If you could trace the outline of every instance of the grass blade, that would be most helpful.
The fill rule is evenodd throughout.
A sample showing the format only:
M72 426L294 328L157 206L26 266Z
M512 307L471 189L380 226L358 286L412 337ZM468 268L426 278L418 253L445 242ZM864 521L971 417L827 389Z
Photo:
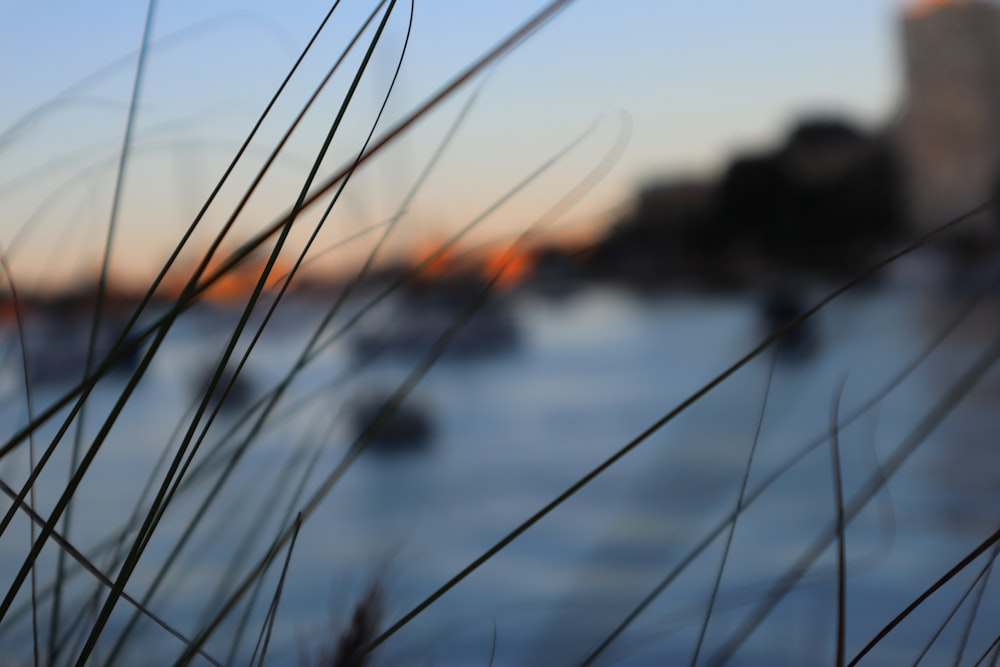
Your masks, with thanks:
M61 534L53 530L50 538L84 569L107 588L111 588L113 584L110 578L92 563ZM188 646L192 646L192 641L149 609L144 607L127 593L123 593L121 597L141 611L144 615L170 634ZM18 508L28 516L34 525L45 526L49 524L46 520L25 503L17 500L17 495L11 487L0 479L0 492L18 504ZM221 667L221 663L213 658L198 646L196 652L212 664Z
M844 376L837 387L831 415L830 444L835 506L835 526L837 537L837 635L835 666L843 667L845 658L846 594L846 546L843 489L838 424L841 399L846 381Z
M108 596L88 639L78 659L78 664L82 667L93 650L122 590L135 568L152 532L162 515L169 489L197 425L219 383L227 364L246 325L291 227L302 208L309 190L350 102L395 5L395 0L390 0L389 5L351 85L350 89L331 127L288 219L284 225L274 248L247 304L206 391L204 398L176 457L129 555L124 562L113 589ZM191 448L187 461L192 460L198 449L197 446Z
M478 292L474 298L454 319L417 366L392 394L372 421L357 438L339 464L327 477L302 509L303 516L307 519L376 434L379 427L388 419L441 355L454 337L481 306L506 267L502 265ZM565 156L591 133L592 127L585 132L534 171L467 225L421 264L426 265L463 235ZM264 557L232 595L210 624L206 627L195 641L199 645L208 637L228 614L274 557L273 551ZM193 656L188 650L178 664L186 664ZM382 298L401 283L397 282L377 298ZM287 530L279 541L278 547L291 536ZM528 238L530 232L525 232L518 242Z
M105 242L98 281L96 297L84 365L84 378L90 373L93 366L97 343L101 327L113 244L118 224L127 168L132 149L133 135L145 74L145 70L156 13L156 0L149 0L140 45L122 144L120 151ZM49 662L55 663L58 658L56 641L60 621L63 581L65 570L65 552L60 550L57 555L56 578L51 611L48 648ZM77 422L77 426L71 452L69 471L70 478L74 473L78 462L86 425L86 410L81 408ZM62 532L68 539L71 535L74 503L68 502L64 513Z
M377 639L372 648L382 643L410 620L477 569L538 522L667 424L755 358L794 327L800 324L845 292L901 257L924 245L942 233L990 207L993 199L918 238L900 250L890 255L832 291L823 299L775 332L755 348L699 389L613 454L524 521L401 618Z
M270 641L273 625L277 615L277 611L296 540L302 521L301 514L296 517L294 524L294 531L291 538L278 582L269 609L266 619L250 662L252 664L257 655L258 649L260 650L260 658L258 662L258 667L263 667Z
M938 579L894 618L870 640L868 644L848 663L848 667L853 667L913 611L938 590L991 547L1000 542L1000 528L988 537L947 572Z
M774 354L771 359L762 402L750 450L744 470L733 515L737 518L741 514L745 498L749 475L759 440L769 397L778 355ZM737 523L735 519L729 526L721 560L717 570L709 600L701 626L695 649L690 663L691 667L696 666L715 604L731 546ZM589 664L617 637L619 633L613 633L584 663Z
M977 577L978 585L973 584L976 589L976 595L969 614L953 664L953 667L958 667L961 663L963 655L967 647L972 628L976 620L983 596L988 585L993 566L1000 551L1000 546L994 546L993 553L981 572Z
M11 298L20 350L24 382L26 410L29 422L33 417L34 411L32 396L30 367L26 345L27 338L24 329L23 311L11 270L6 258L6 254L0 250L0 265L11 292ZM36 667L39 663L40 652L38 626L38 597L36 567L31 570L31 605L33 661ZM29 438L29 470L33 471L36 467L34 436ZM35 490L32 486L29 499L29 507L33 513L37 506ZM34 522L29 522L29 541L34 544L36 537L36 526Z
M447 83L376 141L359 160L342 168L328 178L302 202L301 210L306 210L337 185L348 172L359 167L377 155L396 139L406 133L414 124L488 66L515 48L572 2L572 0L553 0L495 46ZM192 281L168 312L156 320L137 336L139 342L155 334L153 345L157 345L163 331L207 289L238 266L266 242L281 231L292 216L290 211L282 215L235 251L212 272L198 282ZM87 394L99 377L108 371L124 354L120 349L105 360L91 376L55 401L27 425L17 430L0 448L0 458L4 457L24 441L27 434L36 430L77 397ZM974 211L954 222L958 222L975 213ZM75 417L77 407L70 414Z
M990 291L984 290L973 297L955 317L939 330L926 347L907 364L883 387L841 421L841 428L852 424L875 407L898 387L981 305ZM734 522L739 519L739 514L732 512L702 537L635 607L631 610L604 641L607 646L639 617L649 606L656 599ZM746 498L743 510L754 504L769 488L826 441L829 435L825 433L808 443L764 479ZM877 459L875 467L883 486L888 477ZM993 288L1000 286L1000 275L992 283Z
M1000 338L997 338L966 372L944 392L942 397L922 419L892 454L884 465L884 470L877 471L860 489L844 509L846 523L853 519L917 449L946 416L950 414L1000 358ZM749 618L716 654L709 663L715 665L723 664L752 633L836 537L835 526L823 533L803 555L782 577Z
M964 604L968 597L975 590L983 590L985 587L984 579L991 570L997 555L997 551L995 547L993 556L980 571L971 583L966 589L946 616L944 620L933 634L916 659L913 664L916 667L924 659L938 639ZM974 606L978 607L978 603ZM970 616L974 617L974 613Z

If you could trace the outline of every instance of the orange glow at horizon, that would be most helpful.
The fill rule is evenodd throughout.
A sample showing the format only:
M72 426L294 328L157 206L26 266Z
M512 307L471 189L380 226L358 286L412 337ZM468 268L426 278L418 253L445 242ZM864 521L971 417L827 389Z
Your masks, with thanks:
M424 245L414 253L413 260L415 266L423 265L420 271L422 276L430 278L446 278L474 274L485 280L490 280L497 276L496 286L501 287L511 287L521 282L534 266L534 255L529 248L511 248L505 244L489 246L468 254L457 252L451 248L442 250L439 244L429 243Z
M528 274L533 267L533 256L524 250L509 248L497 248L488 252L482 266L485 277L489 279L498 274L497 285L501 287L509 287L520 283Z
M413 253L413 266L420 266L420 274L426 277L436 277L447 276L458 272L464 264L456 258L454 248L442 248L442 244L431 242L420 243Z
M231 270L219 278L208 288L204 291L201 298L215 303L229 303L245 301L252 293L258 282L266 264L265 258L247 262ZM163 294L170 298L178 298L191 276L185 272L179 272L175 276L164 281L161 288ZM274 265L265 284L265 290L274 287L287 274L289 267L279 261ZM218 263L212 263L204 274L210 277L218 267Z
M920 0L905 11L908 17L915 18L925 16L947 5L960 4L954 0Z

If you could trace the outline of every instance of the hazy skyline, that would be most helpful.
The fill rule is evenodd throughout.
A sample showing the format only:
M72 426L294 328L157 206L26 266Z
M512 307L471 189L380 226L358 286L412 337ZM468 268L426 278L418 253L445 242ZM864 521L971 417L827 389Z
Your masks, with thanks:
M488 239L519 231L578 181L612 147L621 109L631 117L632 139L616 170L567 217L584 220L625 203L642 183L662 176L712 173L739 150L774 145L795 117L812 112L841 113L872 128L890 120L901 93L897 21L903 3L896 0L855 0L823 4L773 0L753 3L578 0L493 70L473 111L409 213L399 243L420 244L468 221L599 118L600 126L576 152L487 221L477 238ZM119 59L122 64L77 90L46 115L36 115L0 145L1 243L8 248L25 224L31 235L19 239L11 259L15 275L31 282L43 274L58 281L96 264L103 240L145 11L144 3L109 2L96 6L0 3L0 55L4 63L0 135L42 103ZM174 243L330 5L318 2L296 3L294 10L269 3L161 1L158 6L121 218L111 266L121 275L150 274ZM488 3L417 2L406 60L381 129L390 125L545 4L538 0ZM392 214L479 79L427 118L351 183L318 248ZM271 119L209 222L216 229L258 165L374 3L345 0ZM347 67L311 115L240 224L243 237L291 204L336 109L353 67ZM408 3L400 3L345 124L345 133L324 165L327 174L356 151L396 65L407 20Z

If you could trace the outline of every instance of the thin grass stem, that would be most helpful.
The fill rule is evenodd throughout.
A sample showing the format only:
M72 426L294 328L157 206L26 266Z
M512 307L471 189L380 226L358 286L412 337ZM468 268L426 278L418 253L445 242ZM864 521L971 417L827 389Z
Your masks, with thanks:
M51 533L51 539L84 569L107 588L111 588L114 582L63 536L54 529ZM191 640L149 609L144 607L135 598L124 592L121 597L131 605L139 608L144 615L187 646L191 646ZM6 483L0 480L0 492L18 504L19 509L26 514L33 523L41 527L47 526L49 522L37 513L26 503L17 500L17 493ZM222 664L199 647L195 649L199 655L214 665L221 667Z
M999 633L993 641L980 656L980 658L974 663L973 667L978 667L988 659L992 652L993 656L990 660L991 667L995 667L1000 659L1000 635Z
M795 326L799 325L842 294L901 257L924 245L946 231L977 214L988 209L992 204L992 199L922 236L865 270L830 293L824 298L771 335L755 348L699 389L613 454L524 521L420 603L376 639L373 648L381 644L404 625L538 522L667 424L756 357Z
M971 607L967 621L965 625L953 663L953 667L957 667L961 664L963 656L967 647L973 626L977 618L982 599L989 582L990 576L997 558L1000 553L1000 541L998 545L994 546L993 552L980 574L977 576L978 586L975 586L975 598Z
M1000 542L1000 529L997 529L988 537L937 580L915 599L870 640L868 644L848 663L848 667L853 667L910 614L932 595L946 584L991 547Z
M347 172L364 164L409 130L412 126L476 75L505 54L518 46L572 2L572 0L553 0L495 46L443 86L382 136L365 153L360 160L339 170L323 182L302 204L302 210L308 209L338 183ZM138 344L151 336L155 336L150 348L155 350L166 330L180 314L189 308L201 294L238 266L284 227L292 214L286 212L237 249L213 271L199 281L202 273L197 274L177 299L169 311L157 319L136 336ZM91 376L55 401L34 420L16 431L0 448L0 458L6 456L24 440L28 433L38 429L75 398L89 393L98 378L105 374L126 352L117 347ZM74 417L78 407L70 411Z
M390 396L371 422L356 439L341 461L309 499L301 511L305 518L312 514L320 503L389 418L445 350L448 344L484 302L487 296L512 258L513 246L500 267L478 291L475 297L453 320L416 367ZM465 233L556 163L588 136L593 128L589 129L547 161L470 223L423 263L423 266L432 261L435 254L440 255L448 245L457 241ZM267 567L274 556L273 549L243 581L212 621L202 632L196 642L203 642L223 620L246 592L256 577ZM530 236L531 226L515 243L522 243ZM186 664L193 656L189 650L181 659L180 664ZM564 198L552 210L560 210L568 199ZM290 534L286 531L279 542L287 541ZM579 196L578 188L571 195ZM374 644L369 647L369 652L375 648Z
M741 515L751 468L759 441L778 357L777 353L773 354L770 360L763 398L746 464L744 468L733 516L737 518ZM696 666L713 612L730 550L738 519L734 519L729 525L721 559L714 578L708 604L704 614L694 652L690 663L691 667ZM613 635L603 643L584 661L584 665L591 664L613 640Z
M10 290L15 322L21 354L21 362L23 374L27 416L29 421L33 418L34 411L32 394L30 366L26 344L27 339L24 329L24 320L22 307L11 269L4 253L0 248L0 265ZM38 666L40 658L40 652L38 622L38 603L39 603L36 568L31 569L31 615L33 663ZM29 471L36 468L34 436L29 439ZM35 489L32 487L29 497L29 507L33 512L37 506ZM34 522L29 522L29 537L31 545L36 541L36 526Z
M876 471L845 507L845 522L849 523L883 487L940 423L968 394L1000 358L1000 337L998 337L958 380L954 382L891 455L884 465L884 471ZM767 616L836 537L836 529L833 525L823 533L786 572L747 620L742 624L709 663L716 666L725 663Z
M207 388L202 402L193 419L187 435L179 450L129 555L123 563L114 587L110 593L78 660L80 667L84 664L94 647L125 584L134 570L143 551L166 506L170 487L185 455L189 463L198 451L197 444L186 452L197 425L219 383L226 366L246 325L291 227L302 208L310 187L339 127L343 117L392 12L396 1L391 0L352 82L349 90L328 133L290 215L280 234L234 332Z
M144 25L119 157L105 242L97 286L97 291L84 364L84 378L91 372L102 325L104 306L113 245L118 225L127 169L132 148L133 136L145 74L145 70L156 13L156 0L148 0ZM51 610L48 648L49 662L54 663L58 660L57 641L62 599L62 584L66 565L65 552L60 550L57 555L56 579ZM86 411L85 406L80 409L70 456L69 475L73 475L79 460L86 424ZM68 540L71 536L74 502L67 503L63 518L62 531Z
M296 541L302 522L301 513L294 522L294 531L290 541L279 579L264 624L253 653L249 661L252 665L259 651L258 667L263 667L271 637L273 626L277 616L277 611Z
M247 600L244 612L238 622L234 632L226 662L230 665L234 662L239 645L253 609L255 601L263 587L265 570L257 580L257 584ZM306 485L311 478L322 450L318 448L308 463L290 499L286 504L286 510L284 516L279 520L278 525L282 526L286 525L289 517L294 511L305 491ZM229 590L232 584L232 578L220 583L218 592L207 606L210 610L219 607L224 593ZM231 571L235 572L237 568L242 568L244 563L235 563ZM200 622L200 627L205 625L210 621L207 617ZM249 548L244 552L249 554Z
M914 667L917 667L923 660L944 631L964 604L973 591L978 589L980 584L991 569L996 557L996 549L994 549L994 555L984 566L952 607L942 623L938 627L932 635L913 663Z
M846 597L846 533L840 447L839 439L840 405L847 377L841 379L836 390L831 415L830 438L831 468L832 473L835 509L835 527L837 535L837 606L836 649L835 666L843 667L845 659Z

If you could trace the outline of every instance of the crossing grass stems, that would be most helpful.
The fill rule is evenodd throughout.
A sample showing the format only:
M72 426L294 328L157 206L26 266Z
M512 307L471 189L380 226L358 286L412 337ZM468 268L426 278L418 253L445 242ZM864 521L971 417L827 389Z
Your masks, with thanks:
M15 516L26 517L31 531L22 567L8 583L0 608L0 634L31 619L30 660L35 664L114 664L143 635L135 629L144 618L179 642L178 663L234 664L252 648L249 664L265 664L283 589L296 576L294 547L299 530L489 295L504 270L541 229L556 223L611 170L628 140L627 121L622 120L618 140L604 159L512 242L498 267L326 476L315 485L321 451L312 444L330 434L303 438L270 486L252 525L279 525L275 535L246 534L228 570L209 597L193 634L154 612L156 594L206 519L219 520L219 493L236 475L240 463L267 430L279 428L308 402L282 403L294 379L324 350L344 336L380 302L395 294L446 252L454 253L464 235L548 169L567 167L564 158L591 135L589 130L536 168L423 261L373 295L359 290L416 196L475 104L476 89L392 218L362 231L358 236L378 235L372 251L321 319L299 356L277 384L248 406L223 436L209 440L210 430L268 322L305 264L335 248L313 250L313 242L355 174L452 97L462 95L503 59L571 4L569 0L550 2L390 128L380 132L381 110L356 156L324 178L320 168L363 79L391 21L406 20L412 27L413 3L377 2L258 172L170 306L155 312L151 304L209 211L306 56L340 6L335 1L155 279L149 285L108 353L100 354L95 342L105 320L109 267L142 92L147 54L153 49L156 1L150 0L139 51L92 319L84 377L41 410L32 400L28 355L21 358L28 420L0 445L3 458L29 446L31 470L19 488L0 480L0 489L10 500L0 527L7 550L24 539L13 531ZM853 413L842 414L836 394L830 428L754 487L747 485L754 454L747 458L736 505L622 618L608 618L608 632L580 660L593 664L660 595L723 534L726 549L712 584L691 664L724 664L825 552L834 547L838 553L836 655L817 657L817 662L857 664L932 594L978 562L979 572L934 637L948 624L961 604L970 599L965 638L976 619L1000 542L1000 530L988 536L884 627L873 629L870 642L851 657L843 635L850 574L845 553L851 519L885 490L893 474L997 361L1000 340L990 346L917 425L910 437L881 464L854 497L845 497L839 468L838 431L871 410L926 358L985 298L981 295L942 329L924 353ZM261 255L266 258L203 392L181 416L125 525L107 526L109 538L86 553L74 546L76 491L171 328L219 281ZM714 648L705 641L736 525L747 509L812 451L829 442L834 489L830 525L792 568L777 573L774 588L757 600L744 625ZM368 665L395 634L529 529L544 530L545 517L754 359L768 352L781 336L869 277L994 205L991 200L909 243L836 288L658 419L522 522L415 607L390 622L382 581L376 579L358 600L345 627L301 651L304 665ZM355 49L364 52L308 174L286 211L226 254L222 253L235 222L323 88ZM162 565L140 594L129 593L131 578L168 511L206 488ZM58 450L71 447L69 474L62 495L47 514L37 508L33 485ZM138 351L140 360L107 415L94 416L89 400L96 387L121 359ZM306 245L291 251L290 233L323 200L327 204ZM238 616L226 656L210 653L205 644L232 615ZM5 253L3 268L19 326L25 311ZM336 329L331 326L351 297L368 301ZM997 664L1000 637L980 650L976 664ZM130 608L129 620L108 637L110 616L120 605ZM41 571L39 557L47 546L57 554L55 573ZM256 637L251 627L255 608L271 597ZM383 100L388 101L407 50L405 41ZM277 276L278 257L295 251L291 270ZM351 368L327 388L348 384L358 368ZM96 436L87 437L86 418L101 422ZM56 426L56 435L41 439L42 428ZM2 136L24 131L20 122ZM21 592L30 577L30 596Z

